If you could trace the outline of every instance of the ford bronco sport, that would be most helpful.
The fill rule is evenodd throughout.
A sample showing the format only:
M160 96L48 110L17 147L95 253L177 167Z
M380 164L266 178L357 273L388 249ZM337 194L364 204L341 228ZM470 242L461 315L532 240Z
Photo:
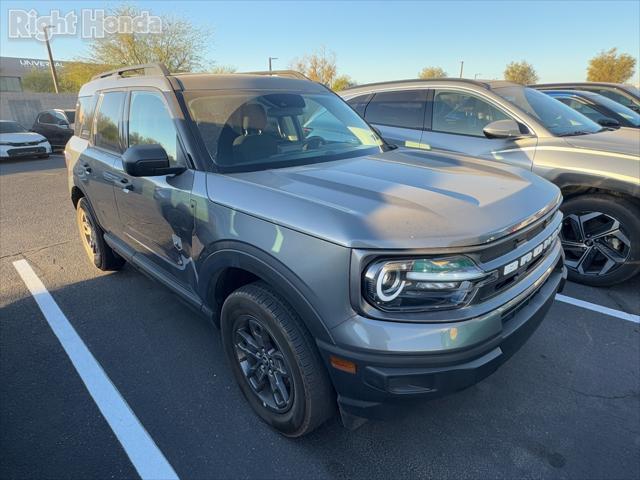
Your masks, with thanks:
M84 249L95 266L106 271L120 268L125 261L162 283L219 326L229 366L249 404L262 419L287 436L296 437L315 429L338 409L345 425L354 429L365 418L388 416L392 403L434 397L465 388L491 373L529 337L548 311L566 276L558 234L562 219L559 188L532 173L505 165L489 165L470 157L390 148L346 103L322 85L302 79L254 74L169 74L162 65L146 65L105 72L83 86L79 94L74 135L66 146L69 186Z

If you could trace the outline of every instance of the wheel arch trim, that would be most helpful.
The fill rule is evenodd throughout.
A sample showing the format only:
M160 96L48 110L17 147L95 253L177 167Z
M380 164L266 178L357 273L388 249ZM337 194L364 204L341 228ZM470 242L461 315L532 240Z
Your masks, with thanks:
M223 273L230 268L234 268L247 271L269 284L273 289L287 301L298 315L305 326L314 337L325 342L334 343L332 336L322 320L318 311L308 299L312 293L296 275L281 262L262 250L247 244L235 241L221 241L207 247L201 256L203 260L199 261L198 276L202 279L198 286L198 294L204 301L205 306L211 311L216 321L221 305L212 304L212 291L216 286Z

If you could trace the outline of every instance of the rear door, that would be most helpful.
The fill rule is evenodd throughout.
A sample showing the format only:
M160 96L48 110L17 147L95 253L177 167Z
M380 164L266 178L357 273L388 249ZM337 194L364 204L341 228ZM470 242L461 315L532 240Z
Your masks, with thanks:
M126 92L121 90L99 93L87 148L83 150L74 166L74 171L82 184L101 226L105 231L110 232L116 229L119 219L115 202L113 185L114 173L114 165L119 159L122 152L121 119Z
M429 109L431 114L430 128L426 128L420 142L425 148L456 152L488 159L502 161L531 170L538 138L532 135L516 139L505 139L487 138L483 131L484 127L494 121L512 118L510 114L488 99L468 91L452 88L434 89L432 104ZM522 124L521 130L528 133L528 128Z
M427 94L427 89L416 89L412 90L403 90L375 93L366 106L364 113L364 118L379 130L386 141L393 144L404 147L419 148L424 125Z
M193 284L195 269L190 265L192 236L194 221L191 211L190 199L194 176L194 170L190 168L178 175L164 175L148 177L133 177L124 172L121 159L117 160L116 169L118 178L115 182L115 193L120 219L121 232L118 236L140 255L185 285ZM166 151L172 166L190 166L179 139L173 115L163 94L159 91L151 89L130 90L125 115L125 146L141 144L160 144Z

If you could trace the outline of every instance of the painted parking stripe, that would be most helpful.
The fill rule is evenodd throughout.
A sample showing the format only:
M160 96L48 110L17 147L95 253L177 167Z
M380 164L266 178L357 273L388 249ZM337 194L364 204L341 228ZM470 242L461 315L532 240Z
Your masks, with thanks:
M12 263L37 303L44 316L72 363L97 406L119 441L142 480L161 479L178 479L177 474L124 399L82 340L26 260L20 260Z
M640 315L636 315L621 311L599 305L589 302L577 299L560 294L556 294L556 300L576 306L598 312L607 315L615 317L635 323L640 323Z

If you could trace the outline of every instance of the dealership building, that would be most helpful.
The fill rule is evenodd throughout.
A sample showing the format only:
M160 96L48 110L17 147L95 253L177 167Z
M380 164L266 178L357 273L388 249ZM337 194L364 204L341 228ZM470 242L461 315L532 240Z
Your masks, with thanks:
M29 58L11 57L0 57L0 92L23 92L22 80L25 76L33 71L49 71L50 67L49 60ZM69 62L56 61L54 63L57 70Z

